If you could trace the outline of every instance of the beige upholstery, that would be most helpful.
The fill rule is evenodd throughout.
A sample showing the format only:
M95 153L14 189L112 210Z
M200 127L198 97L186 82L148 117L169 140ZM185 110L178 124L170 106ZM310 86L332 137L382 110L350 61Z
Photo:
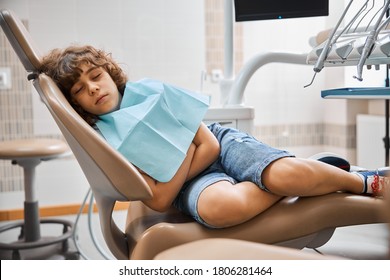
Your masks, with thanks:
M382 211L384 217L387 222L388 230L389 234L388 235L388 258L390 261L390 192L387 192L385 198L386 203L385 203L383 208Z
M245 241L235 239L213 238L186 243L166 250L158 254L154 259L157 260L173 260L177 259L186 260L264 260L318 260L343 259L340 257L323 255L313 252L304 252L299 250L271 245L264 244Z
M226 238L211 238L209 239L202 239L195 241L185 243L165 250L160 249L161 252L154 257L155 260L174 260L174 259L189 260L245 260L249 259L254 260L310 260L344 259L340 257L332 255L322 255L312 252L302 251L295 249L277 246ZM384 204L379 200L378 206L380 205L384 208L378 209L380 215L382 215L388 223L389 233L390 231L390 193L388 193ZM307 243L311 245L306 247L317 247L322 245L314 241L315 242ZM387 259L390 259L390 237L389 235L388 246L389 247ZM318 236L314 235L309 235L308 240L315 240ZM294 224L289 230L293 232L297 229ZM350 196L349 199L355 199L355 196ZM351 211L350 205L346 207ZM282 238L284 234L279 233ZM337 207L333 210L341 209ZM316 213L312 213L311 215L316 215ZM275 235L279 232L273 232ZM283 201L284 205L287 202ZM321 212L325 211L322 208ZM284 221L278 221L282 223Z
M383 203L380 199L346 194L334 194L311 198L286 198L261 215L241 225L225 229L215 230L207 229L173 209L164 213L157 213L144 206L139 200L149 198L153 195L146 183L136 169L111 147L88 125L80 117L68 103L58 88L50 78L34 70L39 62L39 57L26 37L26 32L16 17L10 11L2 11L0 20L2 26L11 42L17 45L15 49L22 60L31 55L32 63L25 63L27 71L31 71L34 85L57 123L83 170L90 184L98 205L101 227L106 243L117 259L152 259L161 252L186 243L203 239L218 238L233 239L271 244L279 244L298 248L320 246L329 239L336 227L352 225L383 222L384 218L378 214ZM116 201L131 201L125 231L120 230L112 217L112 210Z
M332 33L333 32L333 28L329 29L323 30L319 32L314 36L313 35L312 40L313 44L312 47L314 47L318 46L326 41ZM357 34L357 32L365 32L365 28L367 27L362 27L352 34ZM390 25L387 25L385 29L390 29Z
M240 225L224 229L208 229L193 221L183 222L183 217L176 212L160 214L152 211L140 203L130 203L126 233L133 242L129 244L132 259L151 259L159 253L169 248L189 242L209 238L221 238L238 239L261 243L274 244L301 249L305 247L310 248L316 248L325 244L331 237L335 229L343 226L384 222L385 218L381 215L383 204L383 200L369 197L342 193L336 193L327 195L307 198L287 197L253 219Z
M53 139L41 138L43 139L35 138L30 139L18 139L0 142L0 159L8 159L12 160L22 158L38 158L42 160L45 160L57 157L62 154L66 154L68 150L68 146L61 140Z

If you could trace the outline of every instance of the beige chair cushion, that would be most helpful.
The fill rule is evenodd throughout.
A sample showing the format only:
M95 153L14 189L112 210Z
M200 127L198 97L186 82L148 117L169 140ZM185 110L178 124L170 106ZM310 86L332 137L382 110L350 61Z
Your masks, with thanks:
M38 138L34 138L30 139L18 139L0 142L0 158L3 159L34 158L47 159L70 153L70 149L64 141L56 139Z
M151 210L139 202L131 202L128 213L126 232L129 242L130 259L152 259L158 254L166 250L186 243L208 238L223 238L244 240L258 243L275 244L297 248L316 248L326 243L332 235L335 228L344 226L387 222L381 213L385 202L381 199L344 193L334 193L327 195L307 198L287 197L263 213L249 221L237 226L223 229L210 229L203 226L174 210L166 213L158 213Z
M212 239L205 239L192 242L168 249L158 254L154 260L239 260L316 260L343 259L335 256L327 256L312 252L301 251L296 249L282 247L239 240L229 239L216 238Z

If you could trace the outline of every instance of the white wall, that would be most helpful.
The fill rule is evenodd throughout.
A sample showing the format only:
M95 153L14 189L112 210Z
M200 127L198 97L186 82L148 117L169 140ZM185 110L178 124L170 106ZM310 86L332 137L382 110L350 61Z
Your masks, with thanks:
M301 65L279 64L268 64L258 70L249 82L245 95L245 101L247 105L254 106L256 110L255 125L316 122L322 120L322 112L319 92L323 85L323 76L319 75L311 87L305 89L303 87L309 83L314 73L311 66ZM316 18L309 18L248 22L244 22L244 57L245 61L249 59L259 52L278 51L296 53L301 54L310 51L308 39L319 30L323 29L325 24L323 16Z

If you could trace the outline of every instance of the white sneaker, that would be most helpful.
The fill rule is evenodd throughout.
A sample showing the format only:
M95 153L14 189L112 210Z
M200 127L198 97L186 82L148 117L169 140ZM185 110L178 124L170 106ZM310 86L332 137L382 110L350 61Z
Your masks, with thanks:
M383 196L385 191L387 191L390 187L390 169L389 167L385 167L374 171L367 171L369 170L353 172L361 177L364 183L364 188L362 193L372 194L375 196Z

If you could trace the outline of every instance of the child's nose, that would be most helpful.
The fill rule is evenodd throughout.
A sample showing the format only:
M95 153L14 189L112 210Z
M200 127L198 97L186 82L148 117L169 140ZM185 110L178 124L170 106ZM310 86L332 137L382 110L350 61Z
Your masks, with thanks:
M93 83L92 82L89 86L89 93L90 95L94 95L97 91L98 93L99 88L97 84Z

